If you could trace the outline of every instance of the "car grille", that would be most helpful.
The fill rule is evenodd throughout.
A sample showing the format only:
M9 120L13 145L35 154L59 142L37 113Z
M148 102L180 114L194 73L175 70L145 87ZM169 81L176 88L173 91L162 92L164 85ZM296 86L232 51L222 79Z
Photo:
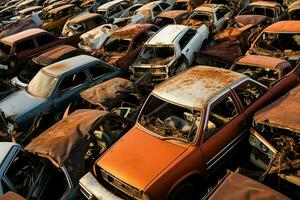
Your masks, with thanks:
M142 198L142 191L138 190L122 181L113 176L107 172L105 170L101 169L101 174L104 180L119 190L131 197L138 200Z

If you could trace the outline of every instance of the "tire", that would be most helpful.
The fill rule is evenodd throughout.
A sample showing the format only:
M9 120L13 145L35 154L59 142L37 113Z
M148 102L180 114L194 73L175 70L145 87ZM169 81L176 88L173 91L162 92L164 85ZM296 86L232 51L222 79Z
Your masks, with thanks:
M170 200L191 200L196 199L196 193L194 185L190 182L185 182L187 183L183 183L177 187L171 196Z

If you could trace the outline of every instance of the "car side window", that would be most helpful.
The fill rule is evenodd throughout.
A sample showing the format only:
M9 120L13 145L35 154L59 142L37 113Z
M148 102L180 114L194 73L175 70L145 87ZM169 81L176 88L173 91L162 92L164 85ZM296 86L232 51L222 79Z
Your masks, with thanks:
M25 50L34 49L35 47L35 45L33 39L28 39L30 40L27 40L20 42L16 44L16 52L20 52Z
M205 129L204 140L205 141L208 139L221 129L226 125L234 118L238 115L237 107L236 106L231 96L228 96L213 106L210 111L208 121Z
M112 70L105 66L101 64L96 64L98 65L94 65L88 68L88 71L92 78L93 79L95 79L105 74L112 72Z
M87 79L86 75L84 71L80 71L73 74L69 75L65 77L64 77L59 86L59 92L67 92L80 85L84 83Z
M24 151L19 151L11 163L8 169L5 174L6 178L13 184L17 191L17 193L25 197L26 197L30 189L33 185L35 179L32 177L33 171L33 166L31 161L27 154L26 155Z
M224 17L225 14L229 12L229 10L227 8L223 7L221 8L216 11L216 17L218 21L220 18Z
M40 35L35 38L39 45L40 46L42 46L53 42L57 39L56 38L49 34L42 34L44 35Z
M130 4L127 2L124 2L120 3L120 5L122 8L124 10L130 7Z
M240 99L243 105L244 109L248 108L250 106L263 95L267 92L267 89L256 83L251 81L246 81L246 82L236 88L235 91Z
M119 4L117 5L116 5L109 9L108 14L109 18L112 14L113 15L122 11L122 9Z
M163 3L160 3L161 8L164 10L166 10L170 5L166 3L162 2Z
M154 16L158 15L161 11L161 7L160 9L159 5L158 5L154 7L153 10L153 14Z
M179 43L181 50L185 48L185 47L194 36L195 36L196 32L195 30L191 29L189 29L180 40Z

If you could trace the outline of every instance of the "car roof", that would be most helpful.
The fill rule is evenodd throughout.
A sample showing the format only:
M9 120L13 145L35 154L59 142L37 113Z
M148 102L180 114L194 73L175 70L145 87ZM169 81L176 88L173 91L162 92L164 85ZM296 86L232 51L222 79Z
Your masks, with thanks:
M35 63L44 65L48 65L54 62L61 57L61 56L76 50L78 49L74 47L69 45L59 45L49 50L44 53L39 55L39 56L34 57L33 60Z
M175 19L180 16L183 15L187 14L189 13L185 10L172 10L164 12L163 12L158 15L157 17L161 17L166 18Z
M80 55L78 56L72 57L55 63L43 68L42 67L42 71L46 73L55 77L59 76L82 67L84 65L97 61L99 61L100 60L96 58L91 56L85 55Z
M266 56L256 55L246 55L237 60L237 64L254 66L264 68L280 69L287 67L292 65L287 61L279 58L278 58Z
M263 30L263 32L276 33L299 33L300 31L300 21L298 20L287 20L285 21L280 21L273 24L267 27Z
M112 6L119 3L125 1L126 2L128 1L122 0L112 0L114 1L110 1L98 7L98 10L106 10Z
M217 8L223 5L221 4L203 4L199 6L194 9L193 11L197 11L208 12L213 12L217 9L219 9Z
M48 11L48 13L53 14L65 9L70 8L75 6L72 4L66 4L55 8Z
M294 88L271 104L265 107L257 112L254 117L254 121L263 124L267 124L275 127L287 129L300 133L300 87L298 84L298 86Z
M279 5L279 3L270 1L255 1L257 2L253 2L248 5L253 6L264 6L271 7L275 7Z
M137 11L146 10L150 10L151 9L160 3L162 2L160 1L154 1L149 3L148 3L138 9L137 10Z
M177 75L162 83L155 88L152 93L156 96L167 101L186 107L197 109L204 108L212 98L219 94L226 89L232 85L243 79L248 78L245 75L235 72L215 67L207 66L195 66Z
M102 16L101 15L97 13L82 13L84 14L80 14L73 17L69 20L68 24L76 24L81 23L88 20L98 17Z
M23 31L20 32L3 38L0 40L1 42L9 45L13 45L14 43L23 39L28 38L32 36L37 35L41 33L45 33L48 32L42 29L37 28L33 28L31 29L30 29Z
M113 38L118 38L131 39L135 34L139 33L139 31L148 29L149 28L152 26L155 27L153 24L129 24L124 27L119 29L113 33L112 33L110 37Z
M1 142L0 145L0 167L2 163L9 152L13 146L17 146L18 144L11 142Z
M167 25L159 31L151 38L149 40L146 44L152 45L161 44L173 44L174 41L178 36L180 34L185 30L189 28L188 26L182 25Z

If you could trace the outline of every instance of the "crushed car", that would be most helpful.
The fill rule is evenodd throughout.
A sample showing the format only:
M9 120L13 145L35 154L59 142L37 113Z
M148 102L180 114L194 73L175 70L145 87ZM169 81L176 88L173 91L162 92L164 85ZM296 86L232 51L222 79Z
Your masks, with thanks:
M183 25L168 25L161 29L153 36L146 42L138 57L135 62L131 65L129 69L130 75L130 80L136 80L142 76L146 73L150 73L152 75L153 85L163 81L176 74L188 68L193 64L195 57L196 53L198 53L202 47L202 46L208 38L209 32L208 27L203 23L198 29L194 29L191 27Z
M300 18L300 1L298 1L300 0L296 1L289 5L288 8L289 19L292 20L299 20Z
M293 70L292 64L287 61L279 58L275 58L266 56L252 55L249 55L238 58L235 62L230 68L230 70L238 72L249 76L255 80L270 88L271 87L275 85L278 81L279 80L283 78L287 78L288 74Z
M97 9L97 13L98 13L107 18L117 18L121 16L123 12L131 6L132 6L132 3L130 1L124 0L113 0L111 1L99 6Z
M141 19L138 17L134 16L135 11L143 6L143 4L134 4L128 8L122 13L120 17L116 18L114 18L113 24L114 24L120 27L126 26L128 24L134 24L140 21Z
M274 99L273 92L261 84L242 74L214 67L196 66L177 75L154 88L144 104L134 127L131 129L96 161L92 171L88 173L80 179L80 191L89 199L129 198L140 199L187 199L196 199L197 183L205 183L211 173L221 167L224 161L241 145L241 141L249 136L247 130L250 121L244 123L247 118L252 116L256 111Z
M130 24L116 31L109 36L104 43L101 49L94 51L91 55L95 56L108 63L112 64L126 72L127 72L130 65L135 61L139 54L144 44L159 28L152 24Z
M252 149L250 157L251 162L258 167L264 170L264 172L259 179L261 180L273 174L288 182L292 183L296 188L294 189L298 190L300 185L299 168L300 155L299 152L299 143L300 139L299 135L300 131L299 122L299 110L300 106L299 102L300 98L300 87L298 86L293 89L277 100L275 102L260 110L254 115L252 127L250 131L249 143Z
M136 17L136 20L137 22L152 23L156 16L161 13L166 11L171 10L172 6L166 2L162 1L153 1L149 3L148 3L136 10L133 16L134 17Z
M288 18L287 11L281 4L273 1L257 1L251 3L243 9L240 11L238 15L263 15L269 17L272 22L273 23L278 21L283 20Z
M213 35L217 33L227 26L228 20L228 19L232 17L234 13L234 11L227 6L222 4L204 4L194 9L189 18L182 23L186 25L194 27L198 27L202 25L203 23L207 25L209 28L211 34Z
M100 49L108 37L113 33L119 29L119 27L115 25L111 24L104 24L83 34L80 36L81 42L78 43L78 47L83 51L89 53Z
M172 24L181 24L188 18L189 14L187 11L181 10L172 10L170 11L166 11L161 13L154 18L153 24L161 28L167 25Z
M217 200L221 199L226 200L236 199L243 200L255 199L274 200L291 200L291 199L275 190L259 182L241 174L236 172L229 171L207 195L200 200Z
M26 88L17 91L11 94L0 101L1 119L1 141L11 141L11 137L18 142L23 141L27 136L31 128L37 126L41 121L48 122L41 129L47 128L61 118L70 101L78 96L82 90L111 78L122 75L122 71L93 57L85 55L81 55L63 60L43 68L35 75ZM32 137L29 133L29 138Z
M248 51L247 51L246 55L254 54L255 55L263 55L272 57L276 57L288 60L295 67L299 60L300 42L300 21L294 20L290 20L288 21L280 21L273 24L264 29L258 36L252 44Z
M68 45L59 45L55 47L50 49L44 53L41 54L31 59L20 73L10 81L12 85L18 88L22 89L28 86L28 84L31 80L38 72L40 69L56 62L72 57L76 56L81 55L81 52L76 48L72 46Z
M99 133L102 127L106 125L107 120L103 119L104 116L108 115L108 111L90 110L78 110L60 121L42 133L31 141L25 148L15 143L2 142L0 146L2 158L0 161L1 165L1 178L0 195L6 192L11 191L15 192L29 199L50 200L57 199L70 200L75 199L78 195L79 185L78 187L79 180L85 173L91 169L92 164L95 159L104 148L100 144L104 141ZM117 134L117 132L112 133Z
M80 35L101 25L106 24L111 22L112 21L107 18L102 16L102 15L95 13L83 12L85 13L81 13L69 19L64 26L62 33L63 36L68 37L75 35L79 35L78 36L79 39Z

